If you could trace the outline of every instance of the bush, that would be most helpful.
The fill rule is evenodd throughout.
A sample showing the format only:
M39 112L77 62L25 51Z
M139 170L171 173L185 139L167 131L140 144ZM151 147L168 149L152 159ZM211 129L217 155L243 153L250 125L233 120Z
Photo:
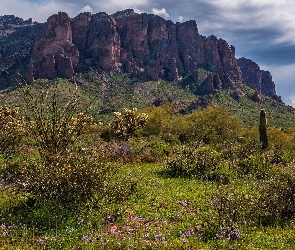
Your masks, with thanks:
M261 195L259 200L260 204L260 219L262 223L267 225L275 223L278 220L284 221L293 218L295 211L295 170L294 166L289 166L284 168L278 167L276 172L266 181L262 182L261 187Z
M80 111L81 106L75 93L69 99L65 100L59 94L59 83L42 90L38 93L33 93L24 88L20 88L19 90L27 105L26 116L28 123L28 130L32 133L35 147L39 151L40 155L36 157L32 157L27 160L6 163L2 169L2 173L13 181L19 192L25 192L31 194L36 201L45 201L54 206L69 207L76 207L90 200L99 200L103 198L107 200L114 200L114 197L121 198L118 200L123 200L134 191L134 185L125 180L121 183L118 181L116 186L110 185L112 179L116 173L117 169L101 161L96 152L86 148L78 147L75 143L84 131L87 126L91 124L92 118Z
M25 123L23 117L19 116L18 109L14 108L10 108L6 106L0 108L0 124L1 128L0 133L0 153L4 155L9 155L14 152L16 148L19 144L21 140L25 133Z
M219 239L225 242L240 239L242 236L242 229L244 225L253 226L257 225L258 221L258 212L259 204L258 200L259 194L257 188L249 183L238 182L230 185L220 186L218 190L214 191L210 200L208 210L212 212L206 215L205 214L206 227L203 228L204 233L210 238Z
M180 154L175 157L177 158L168 161L167 166L168 173L172 176L178 176L195 177L204 180L209 180L211 176L214 176L214 174L220 167L220 154L211 148L206 146L197 148L193 147L185 146Z
M45 201L49 203L66 207L79 205L94 197L95 194L103 195L105 192L106 181L108 181L114 171L114 169L106 164L100 162L90 155L75 155L72 152L67 158L63 157L55 161L45 165L38 161L30 162L26 162L19 171L22 173L17 184L19 190L32 194L39 201Z
M237 117L232 117L225 108L212 106L202 110L198 110L191 114L187 116L187 122L191 125L186 127L186 131L184 131L183 135L194 140L201 140L208 144L213 144L220 143L224 141L236 141L239 135L241 127L240 123Z
M74 92L68 99L61 96L61 92L59 89L59 84L54 84L48 88L40 89L38 93L30 92L28 88L21 87L18 89L27 106L25 110L27 128L36 144L38 150L42 159L49 164L57 161L64 156L66 156L76 140L81 134L84 128L88 126L92 123L92 117L88 116L80 111L81 105L77 98L79 98L78 94Z

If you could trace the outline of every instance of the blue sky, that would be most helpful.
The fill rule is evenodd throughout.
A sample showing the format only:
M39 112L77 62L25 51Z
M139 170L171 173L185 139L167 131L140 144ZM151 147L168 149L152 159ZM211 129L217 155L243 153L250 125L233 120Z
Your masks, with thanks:
M196 20L201 35L209 36L213 34L224 39L231 45L236 46L236 58L245 57L254 61L259 64L261 69L270 71L276 86L277 94L282 96L283 101L287 104L295 106L295 0L181 0L109 0L107 1L99 0L1 0L0 15L11 14L21 17L25 19L32 17L34 21L45 22L49 16L60 11L66 11L72 18L82 11L90 11L94 13L101 12L106 12L112 14L119 10L131 8L138 12L143 12L156 14L175 22L179 21Z

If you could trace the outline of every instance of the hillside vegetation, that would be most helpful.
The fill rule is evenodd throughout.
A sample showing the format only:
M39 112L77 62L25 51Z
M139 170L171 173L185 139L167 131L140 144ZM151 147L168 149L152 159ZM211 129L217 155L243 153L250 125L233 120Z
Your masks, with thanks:
M268 113L268 124L277 127L285 128L294 126L295 122L295 109L291 107L263 95L263 102L259 103L251 100L255 91L245 85L241 85L232 90L216 90L212 94L204 90L203 81L210 72L206 70L200 75L200 82L195 82L189 77L175 82L160 80L157 82L144 78L134 79L128 74L100 74L93 70L85 74L80 74L74 79L75 85L66 79L58 79L54 81L49 81L45 79L38 80L35 84L29 87L34 91L38 91L43 87L47 88L54 82L60 83L60 96L70 96L73 91L82 99L81 103L85 103L85 100L91 101L91 114L95 120L100 121L109 120L113 111L121 111L125 108L137 107L138 109L142 109L156 105L170 104L173 105L175 114L188 114L197 109L201 109L208 106L216 105L226 108L231 115L238 117L242 125L247 127L258 126L257 115L261 109L266 109ZM19 95L15 88L6 88L0 92L0 105L10 105L25 108L25 104ZM244 96L239 100L233 97L235 92L241 92Z
M184 88L180 83L154 82L145 80L133 81L126 75L100 76L93 72L76 79L76 85L62 79L50 83L44 80L33 86L22 86L1 92L0 122L2 129L0 135L0 249L221 249L292 249L295 245L294 215L295 179L294 171L295 141L294 110L265 97L263 105L249 100L254 91L244 86L240 86L246 97L237 102L231 97L233 90L205 94L205 98L192 93L191 88ZM260 111L263 107L266 111L269 124L266 137L268 142L263 150L259 135ZM205 102L207 107L201 107Z

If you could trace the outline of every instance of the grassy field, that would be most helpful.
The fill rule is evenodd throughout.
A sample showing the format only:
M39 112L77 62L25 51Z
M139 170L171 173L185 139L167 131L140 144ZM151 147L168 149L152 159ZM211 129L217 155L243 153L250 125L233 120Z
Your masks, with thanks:
M99 207L86 206L79 211L73 212L61 211L56 208L51 210L45 205L32 209L24 205L25 198L13 192L13 189L1 184L1 249L98 249L102 248L115 249L152 249L156 248L163 249L293 249L295 245L294 223L292 219L287 225L257 226L248 225L246 217L244 223L240 223L234 228L219 228L215 225L218 219L212 201L214 194L221 190L225 192L234 190L241 193L253 192L256 183L251 180L237 180L225 186L214 183L187 178L173 178L163 175L164 163L156 163L154 164L126 164L121 169L121 176L130 173L138 180L138 193L122 204L103 205Z

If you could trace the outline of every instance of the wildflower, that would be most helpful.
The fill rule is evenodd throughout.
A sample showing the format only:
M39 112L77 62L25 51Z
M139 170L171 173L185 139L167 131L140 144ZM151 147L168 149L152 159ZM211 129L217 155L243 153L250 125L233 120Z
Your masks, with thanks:
M45 244L45 240L41 238L36 241L40 244L43 245Z
M88 244L89 240L89 237L87 236L83 236L82 240L83 240L85 244Z

